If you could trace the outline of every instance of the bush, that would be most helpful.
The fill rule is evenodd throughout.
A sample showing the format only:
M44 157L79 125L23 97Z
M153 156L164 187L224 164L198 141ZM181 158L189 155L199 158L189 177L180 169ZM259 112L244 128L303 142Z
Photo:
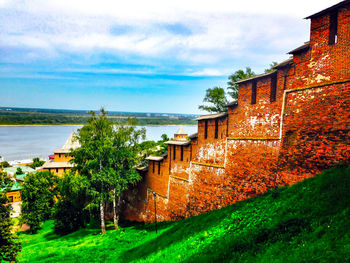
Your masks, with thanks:
M22 199L21 214L22 215L21 222L29 225L31 233L36 233L39 228L40 230L40 224L41 222L50 218L52 214L52 210L56 196L57 176L50 172L46 171L44 172L33 173L27 175L23 184L21 192Z
M87 199L86 194L86 190L87 182L83 181L82 177L71 172L71 173L65 175L59 179L58 186L58 200L55 205L54 210L54 228L56 233L61 234L66 234L74 231L79 229L80 227L84 227L89 218L88 212L84 209Z
M21 245L16 235L12 232L13 226L13 222L10 217L11 208L8 204L8 199L5 193L10 189L13 184L13 182L10 178L6 173L0 172L0 262L7 261L14 262L18 261L16 259L17 255L21 248Z
M41 158L35 157L37 158L33 158L33 163L29 166L34 169L36 169L34 168L40 167L46 162L42 160L39 159Z

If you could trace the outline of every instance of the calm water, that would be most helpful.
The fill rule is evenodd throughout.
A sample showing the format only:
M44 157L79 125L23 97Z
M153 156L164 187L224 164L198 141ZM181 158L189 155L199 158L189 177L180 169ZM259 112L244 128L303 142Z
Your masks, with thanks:
M75 132L80 127L76 126L20 126L12 127L0 127L0 156L4 157L4 159L9 161L13 160L28 159L36 157L48 158L48 155L52 154L54 149L62 147L68 137L74 128ZM147 140L159 140L162 134L166 133L170 139L179 128L179 126L145 126L146 132ZM197 132L197 126L184 126L184 129L189 135L193 133Z

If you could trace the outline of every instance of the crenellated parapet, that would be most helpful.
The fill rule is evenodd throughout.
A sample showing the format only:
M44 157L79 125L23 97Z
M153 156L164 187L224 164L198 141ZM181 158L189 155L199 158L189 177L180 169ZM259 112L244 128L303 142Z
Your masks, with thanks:
M294 183L314 175L340 162L350 163L350 4L347 0L307 17L311 22L310 40L288 53L292 56L276 66L273 71L237 82L239 88L238 99L227 105L228 112L199 116L198 120L198 133L189 136L181 129L168 144L168 154L161 157L149 157L148 170L144 176L141 189L148 189L140 193L142 205L135 200L125 207L125 218L143 221L154 221L154 196L149 193L155 192L156 196L158 220L175 220L226 206L235 202L261 194L271 188Z

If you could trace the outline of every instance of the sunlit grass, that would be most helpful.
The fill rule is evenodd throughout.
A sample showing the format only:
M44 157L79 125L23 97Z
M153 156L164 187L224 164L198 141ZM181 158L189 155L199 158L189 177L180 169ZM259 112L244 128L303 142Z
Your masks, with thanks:
M20 262L182 262L221 262L225 261L238 262L350 262L350 168L342 167L336 167L322 174L290 187L276 189L264 195L212 212L177 222L165 222L160 224L158 234L155 233L154 224L146 224L123 222L119 231L112 230L111 224L105 235L100 235L98 228L92 226L61 237L53 233L53 221L47 221L36 236L21 232L20 237L23 243L23 248L20 258Z

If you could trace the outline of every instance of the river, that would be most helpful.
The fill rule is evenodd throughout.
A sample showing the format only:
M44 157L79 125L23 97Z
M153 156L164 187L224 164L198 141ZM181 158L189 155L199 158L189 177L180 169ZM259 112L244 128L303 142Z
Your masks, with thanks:
M54 149L62 147L68 137L74 128L75 131L82 126L0 126L0 154L4 159L8 161L26 159L31 159L35 157L39 157L47 159L49 154L53 154ZM146 129L146 140L160 140L161 135L165 133L170 139L179 128L179 126L144 126ZM184 131L190 134L197 132L197 126L184 126Z

